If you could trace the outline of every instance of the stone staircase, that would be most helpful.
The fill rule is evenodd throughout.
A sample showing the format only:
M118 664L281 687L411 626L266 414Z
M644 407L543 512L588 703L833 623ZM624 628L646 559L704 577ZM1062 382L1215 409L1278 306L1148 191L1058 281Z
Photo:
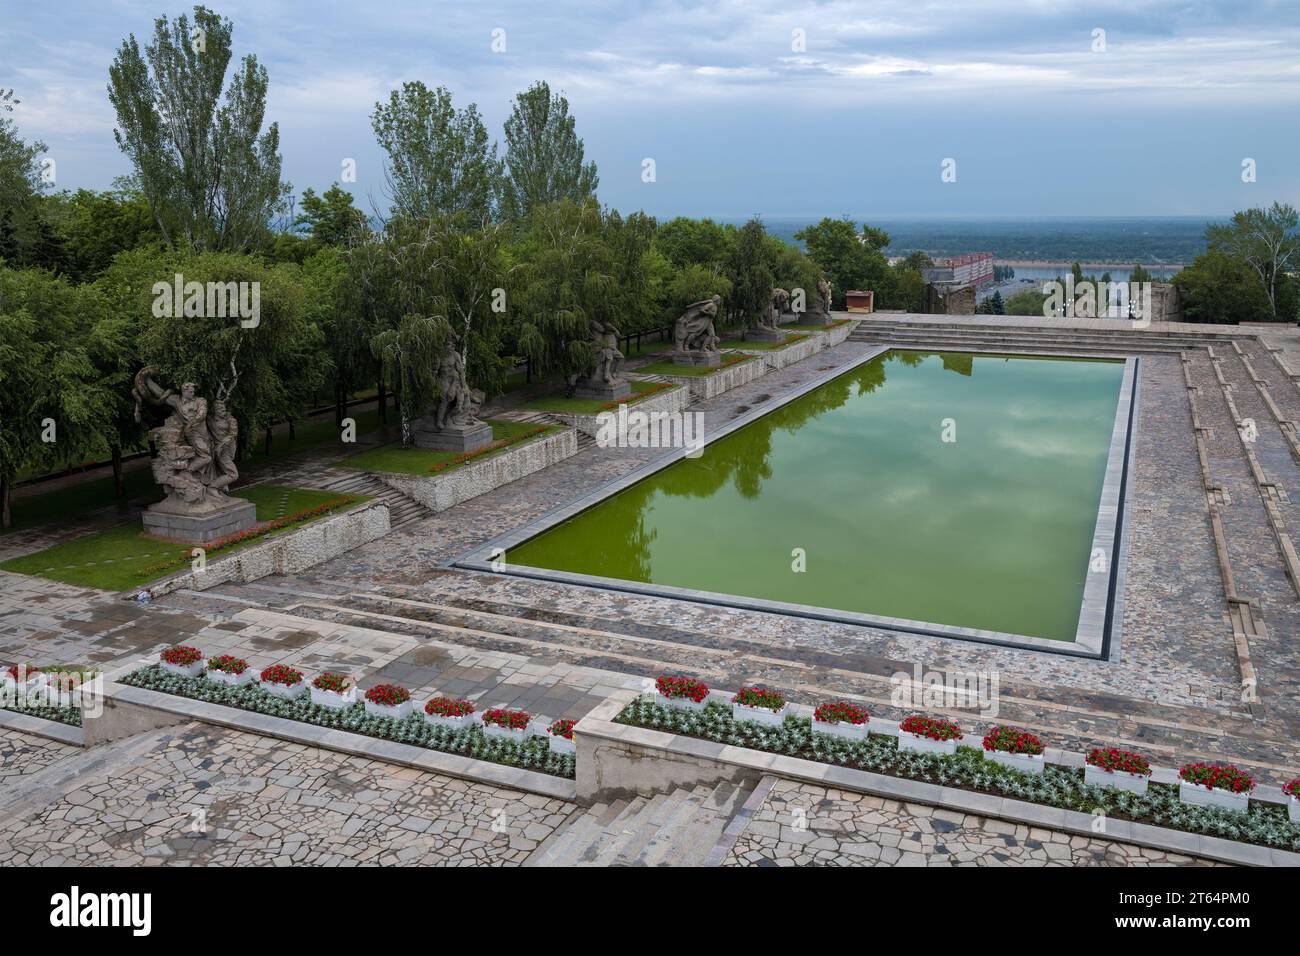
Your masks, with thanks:
M363 495L388 506L390 517L390 528L395 529L421 519L432 513L420 503L384 483L368 472L345 469L328 469L304 474L278 477L276 482L290 482L298 486L331 492Z
M523 865L532 867L597 866L672 866L683 867L717 865L725 854L724 832L753 790L747 787L724 782L712 788L702 785L649 796L598 804L570 816L569 820L536 849Z
M1182 336L1131 328L1127 323L1116 320L1114 329L1024 328L1013 326L907 322L881 320L859 322L849 337L850 341L878 344L895 343L920 347L951 350L978 347L984 350L995 348L1010 351L1091 351L1136 354L1167 353L1231 340L1234 336L1215 334Z

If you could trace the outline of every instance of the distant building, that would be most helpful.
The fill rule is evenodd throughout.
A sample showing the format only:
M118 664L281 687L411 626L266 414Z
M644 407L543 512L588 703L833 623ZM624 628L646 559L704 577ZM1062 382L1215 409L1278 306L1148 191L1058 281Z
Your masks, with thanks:
M935 260L934 267L922 271L924 278L930 282L962 286L971 285L977 288L994 281L994 257L992 252L979 252Z

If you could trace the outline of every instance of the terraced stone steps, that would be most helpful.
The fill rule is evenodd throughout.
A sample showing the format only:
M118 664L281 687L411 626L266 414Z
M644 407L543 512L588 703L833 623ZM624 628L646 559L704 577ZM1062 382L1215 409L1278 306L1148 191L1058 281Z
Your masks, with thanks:
M388 506L390 517L390 527L395 529L419 520L432 513L420 503L383 483L368 472L345 469L315 469L305 474L287 473L275 478L276 483L286 482L302 487L331 492L364 495Z
M667 793L593 805L584 812L572 814L566 823L536 849L524 865L529 867L570 866L663 866L684 867L712 865L711 855L735 815L752 791L746 787L723 782L715 787L680 788Z
M849 341L877 344L887 343L954 350L977 347L983 350L1002 348L1010 350L1036 350L1138 354L1166 354L1190 347L1203 347L1208 343L1156 338L1143 339L1135 333L1131 336L1117 332L1106 335L1077 335L1051 332L985 333L972 330L934 331L920 326L892 329L859 329L849 336Z

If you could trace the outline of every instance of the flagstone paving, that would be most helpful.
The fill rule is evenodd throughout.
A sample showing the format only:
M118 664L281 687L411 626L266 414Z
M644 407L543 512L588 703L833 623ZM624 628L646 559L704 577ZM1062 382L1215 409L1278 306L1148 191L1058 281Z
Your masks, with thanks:
M27 765L22 780L0 780L0 866L53 865L477 865L518 865L576 809L564 802L215 727L192 723L79 753L0 731L0 755L21 754ZM31 752L43 746L50 750L43 765Z
M1186 865L1215 866L1214 862L1097 838L1088 838L972 815L778 779L730 852L723 866L1095 866L1134 867Z

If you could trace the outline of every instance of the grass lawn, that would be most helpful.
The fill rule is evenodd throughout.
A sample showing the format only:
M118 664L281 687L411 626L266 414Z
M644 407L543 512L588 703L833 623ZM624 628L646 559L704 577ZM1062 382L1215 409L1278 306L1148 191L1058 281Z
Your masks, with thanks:
M729 340L721 342L719 347L723 349L770 350L783 348L808 337L810 333L805 332L801 333L788 333L783 342L768 342L748 341L737 339Z
M720 365L712 367L699 366L677 365L670 361L662 361L649 364L633 371L642 373L672 376L700 377L710 375L734 365L753 360L755 356L733 353L723 354Z
M111 590L133 589L178 570L190 560L190 547L180 543L146 536L135 521L0 563L1 570L37 576L76 585ZM267 522L336 501L341 503L330 511L349 507L369 499L360 496L274 485L259 485L237 490L231 496L244 498L256 504L258 522ZM210 559L226 555L264 540L259 536L209 554ZM267 538L284 533L308 521L268 532ZM181 558L180 562L164 568L157 566L171 558Z
M607 401L596 398L565 398L562 394L546 396L521 405L521 409L533 411L560 412L570 414L591 415L617 408L620 403L630 405L670 388L666 383L658 383L639 380L629 380L633 393L621 401Z
M493 444L468 456L458 452L417 448L403 448L399 442L386 445L357 454L337 463L337 467L404 474L427 477L432 473L445 473L470 462L487 458L507 447L562 430L565 426L556 425L544 426L539 432L537 423L489 420L493 433Z

